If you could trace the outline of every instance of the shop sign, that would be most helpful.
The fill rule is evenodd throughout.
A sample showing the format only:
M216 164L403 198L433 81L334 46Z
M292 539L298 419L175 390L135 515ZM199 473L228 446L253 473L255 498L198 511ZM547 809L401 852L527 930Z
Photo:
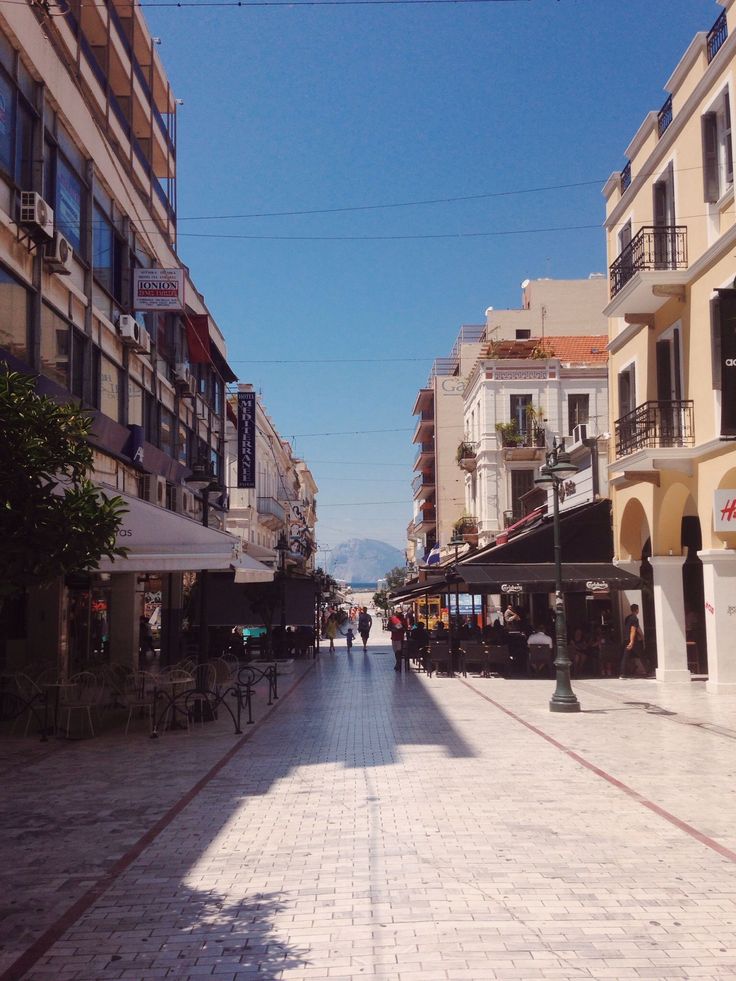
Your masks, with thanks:
M714 508L713 515L715 531L736 532L736 489L723 489L714 491Z
M608 586L607 582L600 580L590 580L586 582L586 589L590 592L597 592L608 591Z
M237 485L239 489L256 487L256 428L255 423L256 409L255 392L239 392L237 400Z
M169 269L144 269L136 268L134 272L134 279L133 283L134 293L133 309L139 311L183 312L185 308L184 295L184 270L179 268Z
M523 592L523 586L518 583L502 583L501 586L501 592L505 594L517 594Z

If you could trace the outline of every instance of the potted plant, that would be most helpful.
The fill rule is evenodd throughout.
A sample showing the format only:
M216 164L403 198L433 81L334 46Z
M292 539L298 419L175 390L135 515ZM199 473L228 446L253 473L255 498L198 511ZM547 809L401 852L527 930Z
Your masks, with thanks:
M478 521L476 517L467 514L460 517L453 525L453 530L455 535L463 538L465 542L473 547L477 546L478 542Z
M519 446L522 442L523 437L519 431L516 422L510 422L508 423L496 423L496 430L500 435L502 446L507 447Z
M476 450L473 443L466 441L462 441L459 445L456 454L456 461L461 468L467 470L474 470L476 463Z

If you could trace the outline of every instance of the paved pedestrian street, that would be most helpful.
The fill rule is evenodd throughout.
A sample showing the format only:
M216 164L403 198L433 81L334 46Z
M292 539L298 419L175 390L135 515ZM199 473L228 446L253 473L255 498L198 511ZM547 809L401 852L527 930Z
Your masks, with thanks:
M388 978L410 981L466 979L736 978L736 731L733 699L708 696L700 684L671 689L651 681L585 680L575 685L584 710L578 715L550 714L547 705L554 683L542 680L465 679L397 673L387 644L362 652L325 654L283 680L277 705L241 738L223 724L149 740L143 732L41 744L30 738L3 741L1 978L45 979L323 979Z

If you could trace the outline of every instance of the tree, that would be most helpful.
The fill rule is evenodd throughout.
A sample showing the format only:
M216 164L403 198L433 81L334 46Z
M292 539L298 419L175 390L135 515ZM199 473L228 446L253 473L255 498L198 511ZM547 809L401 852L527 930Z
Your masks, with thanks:
M107 497L87 478L93 463L93 452L88 440L92 426L91 416L75 404L60 404L48 397L36 394L34 377L9 370L7 365L0 365L0 539L0 602L28 586L47 583L65 574L96 569L100 558L126 555L126 550L114 544L126 506L119 496Z
M373 604L375 608L381 610L385 613L390 608L389 594L387 590L380 590L373 594Z
M388 572L384 576L389 591L396 589L402 586L406 583L409 571L406 567L394 567Z

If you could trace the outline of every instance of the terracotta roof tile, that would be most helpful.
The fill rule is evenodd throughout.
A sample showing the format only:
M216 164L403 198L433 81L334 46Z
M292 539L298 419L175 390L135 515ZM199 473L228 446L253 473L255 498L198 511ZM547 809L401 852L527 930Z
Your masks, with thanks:
M608 339L607 335L584 335L582 336L548 336L543 341L539 338L524 340L502 340L489 345L483 356L494 359L523 359L527 358L544 359L543 350L549 352L547 356L556 358L565 363L571 362L585 364L605 364L608 360L608 353L606 349Z

